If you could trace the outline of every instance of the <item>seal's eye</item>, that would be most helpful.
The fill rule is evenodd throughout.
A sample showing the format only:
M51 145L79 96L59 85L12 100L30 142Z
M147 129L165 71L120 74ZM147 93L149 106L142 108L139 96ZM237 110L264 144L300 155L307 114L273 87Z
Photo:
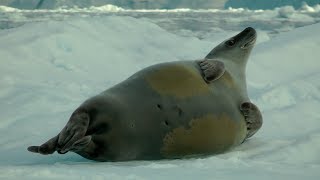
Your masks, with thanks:
M232 47L235 43L235 41L233 40L228 40L227 42L226 40L226 45L230 47Z

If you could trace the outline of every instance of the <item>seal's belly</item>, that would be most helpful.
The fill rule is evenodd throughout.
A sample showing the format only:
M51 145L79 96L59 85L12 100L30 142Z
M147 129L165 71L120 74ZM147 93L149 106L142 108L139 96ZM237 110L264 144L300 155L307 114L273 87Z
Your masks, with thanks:
M219 115L211 114L210 113L197 118L193 118L190 122L190 127L181 126L174 129L171 132L167 133L163 140L163 146L160 152L166 157L179 157L188 155L199 154L205 154L220 153L225 151L236 145L240 144L244 137L241 132L244 127L244 123L238 123L231 119L231 116L225 113Z
M140 138L137 143L143 144L146 148L155 153L159 152L163 156L167 158L179 157L188 155L220 153L242 142L246 133L246 129L243 117L240 112L238 103L234 98L236 91L229 87L231 82L229 77L217 81L209 85L205 82L196 66L192 62L184 65L171 63L165 64L156 68L146 69L146 71L130 78L126 87L133 90L135 95L129 94L124 99L129 103L134 103L139 102L137 106L129 110L131 115L130 120L134 119L136 129L133 134ZM117 89L117 93L122 92ZM145 151L144 154L149 154ZM138 97L141 99L134 99Z

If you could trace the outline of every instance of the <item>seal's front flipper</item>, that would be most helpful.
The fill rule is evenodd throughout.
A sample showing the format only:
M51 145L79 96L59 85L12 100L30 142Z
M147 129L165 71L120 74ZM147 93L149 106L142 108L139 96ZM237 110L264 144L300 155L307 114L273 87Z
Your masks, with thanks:
M198 62L198 63L202 72L202 73L204 80L208 83L210 83L218 79L224 74L225 70L224 63L220 61L216 60L210 60L206 59L204 60Z
M251 137L252 136L261 128L263 121L262 115L260 111L257 106L250 102L245 102L240 105L240 109L243 114L244 115L247 126L247 134L246 139Z

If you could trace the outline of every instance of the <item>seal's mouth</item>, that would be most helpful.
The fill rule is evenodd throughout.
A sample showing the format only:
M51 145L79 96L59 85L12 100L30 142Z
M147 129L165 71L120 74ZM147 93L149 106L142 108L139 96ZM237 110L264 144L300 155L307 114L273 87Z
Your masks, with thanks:
M256 35L253 36L253 37L249 39L246 43L241 46L241 49L246 49L253 46L255 44L256 40Z

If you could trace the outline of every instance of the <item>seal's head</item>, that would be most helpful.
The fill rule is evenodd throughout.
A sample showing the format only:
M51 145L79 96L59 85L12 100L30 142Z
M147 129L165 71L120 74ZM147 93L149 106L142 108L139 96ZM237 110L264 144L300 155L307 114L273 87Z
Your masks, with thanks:
M255 43L257 36L255 29L251 27L248 27L238 34L228 39L221 43L212 50L206 57L206 59L220 59L224 61L232 61L235 63L245 66L251 51Z

